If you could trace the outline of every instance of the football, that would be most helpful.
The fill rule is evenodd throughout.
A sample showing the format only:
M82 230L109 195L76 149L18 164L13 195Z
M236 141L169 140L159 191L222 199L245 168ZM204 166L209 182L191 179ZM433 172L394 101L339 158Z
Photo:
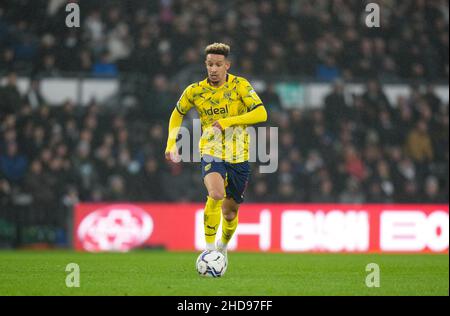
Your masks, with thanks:
M217 278L222 276L225 274L227 267L227 261L224 255L217 251L204 251L198 256L196 263L196 269L200 276Z

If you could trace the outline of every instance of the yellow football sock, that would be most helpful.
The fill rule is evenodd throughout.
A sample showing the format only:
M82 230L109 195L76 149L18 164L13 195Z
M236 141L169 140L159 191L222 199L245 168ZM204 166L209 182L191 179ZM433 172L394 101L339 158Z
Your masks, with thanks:
M236 215L236 216L232 221L228 221L224 218L223 217L222 228L222 235L221 240L222 244L227 245L231 239L237 228L238 224L238 215Z
M207 249L211 250L215 248L215 241L217 230L220 224L223 200L214 200L208 196L204 214L204 220L205 238L207 245Z

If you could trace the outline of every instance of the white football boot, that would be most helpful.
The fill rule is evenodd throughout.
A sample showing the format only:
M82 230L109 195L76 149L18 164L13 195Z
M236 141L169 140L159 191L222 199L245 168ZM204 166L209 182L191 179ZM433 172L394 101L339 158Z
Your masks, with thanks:
M225 245L220 241L222 240L218 240L216 243L216 247L217 251L218 251L224 255L226 259L228 259L227 256L227 245Z

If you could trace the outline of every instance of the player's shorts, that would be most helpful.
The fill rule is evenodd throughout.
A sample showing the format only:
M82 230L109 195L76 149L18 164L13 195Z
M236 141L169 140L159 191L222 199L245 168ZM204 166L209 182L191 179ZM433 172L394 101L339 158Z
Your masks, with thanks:
M228 198L233 198L237 204L241 204L244 200L244 194L247 187L250 175L250 166L248 161L245 162L232 164L210 156L206 156L201 158L202 174L203 178L210 173L216 172L220 174L223 178L225 182L226 196Z

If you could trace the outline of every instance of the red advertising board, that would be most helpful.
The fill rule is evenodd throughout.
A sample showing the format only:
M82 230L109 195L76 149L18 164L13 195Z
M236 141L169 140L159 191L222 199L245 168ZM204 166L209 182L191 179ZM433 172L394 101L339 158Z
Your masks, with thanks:
M393 252L397 253L406 252L448 253L449 245L449 205L366 205L318 204L243 204L239 216L239 225L229 247L238 251L304 252ZM168 250L179 251L201 250L204 246L203 229L203 204L139 204L120 203L116 204L78 204L75 210L74 245L77 250L92 251L126 251L138 247L162 247Z

